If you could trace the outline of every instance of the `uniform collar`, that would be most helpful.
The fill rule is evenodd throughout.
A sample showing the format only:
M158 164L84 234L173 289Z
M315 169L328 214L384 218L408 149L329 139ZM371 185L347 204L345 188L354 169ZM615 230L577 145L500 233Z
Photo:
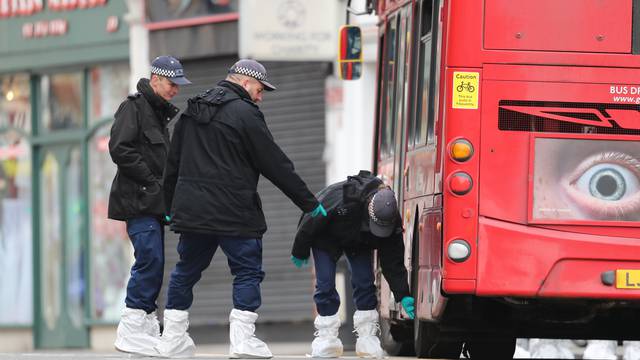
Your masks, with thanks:
M144 97L154 110L161 118L163 122L167 122L171 120L171 119L179 113L179 109L169 102L155 93L151 87L149 79L141 78L137 85L137 89Z
M222 80L216 85L221 86L227 88L231 90L237 94L237 95L246 100L252 101L250 94L241 86L240 85L227 80Z

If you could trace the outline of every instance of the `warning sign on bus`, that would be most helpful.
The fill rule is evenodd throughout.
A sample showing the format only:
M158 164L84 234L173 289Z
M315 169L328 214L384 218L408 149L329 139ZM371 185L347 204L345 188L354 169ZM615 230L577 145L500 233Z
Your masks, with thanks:
M453 96L452 107L458 109L478 109L479 76L479 72L453 72Z

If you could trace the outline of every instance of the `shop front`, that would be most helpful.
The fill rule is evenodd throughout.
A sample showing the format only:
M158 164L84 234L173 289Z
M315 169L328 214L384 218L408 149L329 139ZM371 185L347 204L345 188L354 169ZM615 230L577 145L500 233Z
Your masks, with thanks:
M115 170L108 155L108 137L113 114L128 92L129 76L129 55L128 28L123 17L127 10L125 2L104 0L50 1L0 1L0 110L0 337L16 340L0 343L0 352L36 348L90 347L92 329L104 324L113 326L118 320L132 255L123 224L106 220L108 192Z

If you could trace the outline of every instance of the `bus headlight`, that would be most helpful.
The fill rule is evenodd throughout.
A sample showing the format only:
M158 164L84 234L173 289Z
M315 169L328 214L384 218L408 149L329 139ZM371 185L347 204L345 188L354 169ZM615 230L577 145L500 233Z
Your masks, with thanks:
M471 254L471 248L469 244L465 240L457 239L451 242L450 242L447 248L447 254L450 259L455 262L462 262L468 259Z

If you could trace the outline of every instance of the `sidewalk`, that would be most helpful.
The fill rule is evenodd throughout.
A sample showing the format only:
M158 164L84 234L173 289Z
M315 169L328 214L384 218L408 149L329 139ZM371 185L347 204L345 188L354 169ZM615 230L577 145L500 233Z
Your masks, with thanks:
M140 360L154 360L159 358L139 356L122 353L115 351L65 350L47 351L37 351L26 353L18 353L12 354L4 353L0 353L0 360L94 360L98 359L119 360L137 359ZM277 342L268 344L274 355L274 359L285 359L289 360L296 359L307 359L306 355L310 350L310 343L302 342ZM196 355L193 359L228 359L228 344L208 344L198 346ZM354 352L346 352L342 358L350 358L357 359Z

